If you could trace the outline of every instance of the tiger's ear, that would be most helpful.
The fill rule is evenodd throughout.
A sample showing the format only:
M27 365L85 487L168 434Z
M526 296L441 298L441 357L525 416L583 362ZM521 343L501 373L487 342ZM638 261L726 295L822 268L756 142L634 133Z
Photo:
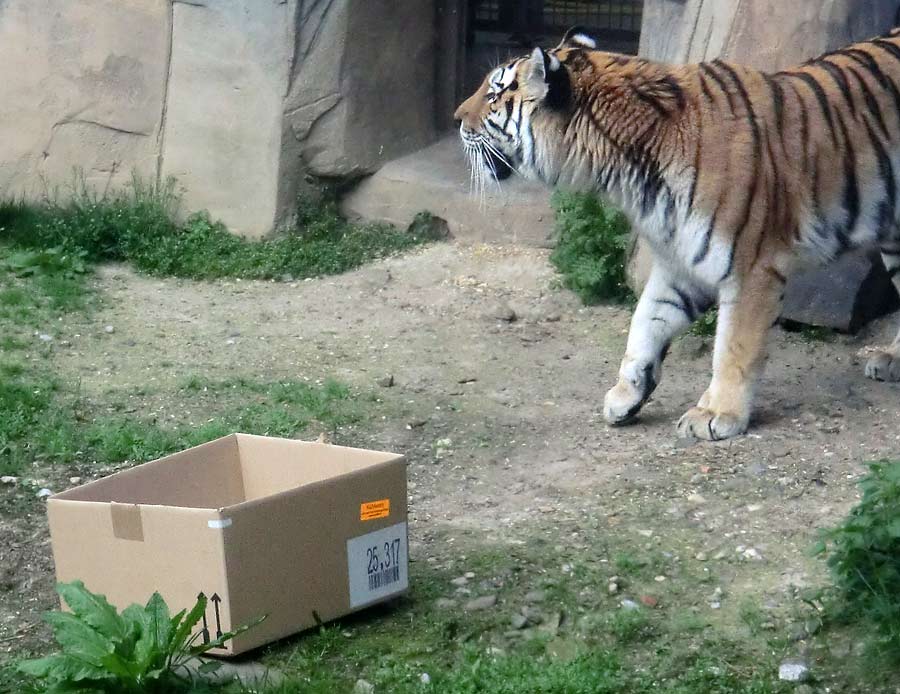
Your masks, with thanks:
M589 50L596 50L599 45L599 41L586 28L579 26L575 26L568 30L561 42L558 48L579 48Z
M527 62L526 69L526 85L535 96L542 97L546 95L549 90L549 85L553 77L553 73L559 71L561 66L557 58L536 46Z

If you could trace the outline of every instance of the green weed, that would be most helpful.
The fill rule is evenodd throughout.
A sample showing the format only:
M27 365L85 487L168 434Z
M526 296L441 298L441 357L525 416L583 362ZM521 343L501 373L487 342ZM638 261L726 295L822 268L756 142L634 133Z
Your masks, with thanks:
M273 237L255 242L235 235L204 213L194 214L182 222L177 221L180 202L173 180L159 187L134 179L129 187L114 193L98 194L76 181L72 198L66 203L48 203L38 206L13 201L0 204L0 237L35 254L69 252L91 262L124 261L149 274L197 279L235 278L258 279L300 279L345 272L372 260L400 252L436 239L435 227L421 216L408 232L383 224L354 225L341 218L333 201L299 204L294 227Z
M835 583L837 598L831 605L833 616L840 621L862 627L867 634L867 644L870 654L895 666L900 665L900 462L884 461L870 465L870 473L859 482L863 497L841 525L824 533L814 551L826 557Z
M201 593L193 608L173 615L160 595L156 592L145 606L131 605L120 613L101 595L93 594L79 581L58 585L58 591L71 611L48 612L44 619L52 628L60 652L42 658L24 661L17 666L19 671L40 681L44 691L51 694L65 692L133 694L175 693L197 691L197 685L203 686L205 675L215 672L221 664L214 660L203 664L195 675L184 667L188 661L222 645L252 625L203 640L197 627L207 608L207 598Z
M609 210L593 195L576 193L556 192L553 198L553 204L556 214L557 246L551 256L551 261L562 276L563 285L574 292L587 304L627 301L634 298L626 280L627 252L630 238L629 227L624 215Z

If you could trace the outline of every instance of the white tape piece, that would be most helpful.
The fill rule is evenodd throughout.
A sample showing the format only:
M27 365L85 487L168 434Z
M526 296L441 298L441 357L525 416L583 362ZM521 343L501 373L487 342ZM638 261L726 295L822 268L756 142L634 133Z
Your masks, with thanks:
M208 527L215 529L222 529L231 526L233 522L229 517L228 519L212 520L208 521Z
M407 522L402 522L392 526L347 540L350 604L354 608L370 604L407 590L408 586L408 559Z

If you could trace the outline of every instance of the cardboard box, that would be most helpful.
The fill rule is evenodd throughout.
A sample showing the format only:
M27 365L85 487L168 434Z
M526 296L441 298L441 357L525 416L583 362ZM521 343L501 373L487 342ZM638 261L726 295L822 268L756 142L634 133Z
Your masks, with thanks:
M210 638L267 614L265 622L238 636L216 653L231 656L400 594L408 588L406 467L401 455L315 443L235 434L55 495L48 500L49 525L58 581L83 580L89 590L103 594L119 609L136 602L142 604L158 590L174 612L192 606L201 592L211 598L205 619Z

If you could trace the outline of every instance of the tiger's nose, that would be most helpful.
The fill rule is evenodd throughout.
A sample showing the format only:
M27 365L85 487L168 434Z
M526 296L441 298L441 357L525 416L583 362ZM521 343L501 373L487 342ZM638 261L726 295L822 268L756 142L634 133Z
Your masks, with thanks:
M458 127L468 114L467 108L465 109L464 105L460 105L454 113L454 119Z

